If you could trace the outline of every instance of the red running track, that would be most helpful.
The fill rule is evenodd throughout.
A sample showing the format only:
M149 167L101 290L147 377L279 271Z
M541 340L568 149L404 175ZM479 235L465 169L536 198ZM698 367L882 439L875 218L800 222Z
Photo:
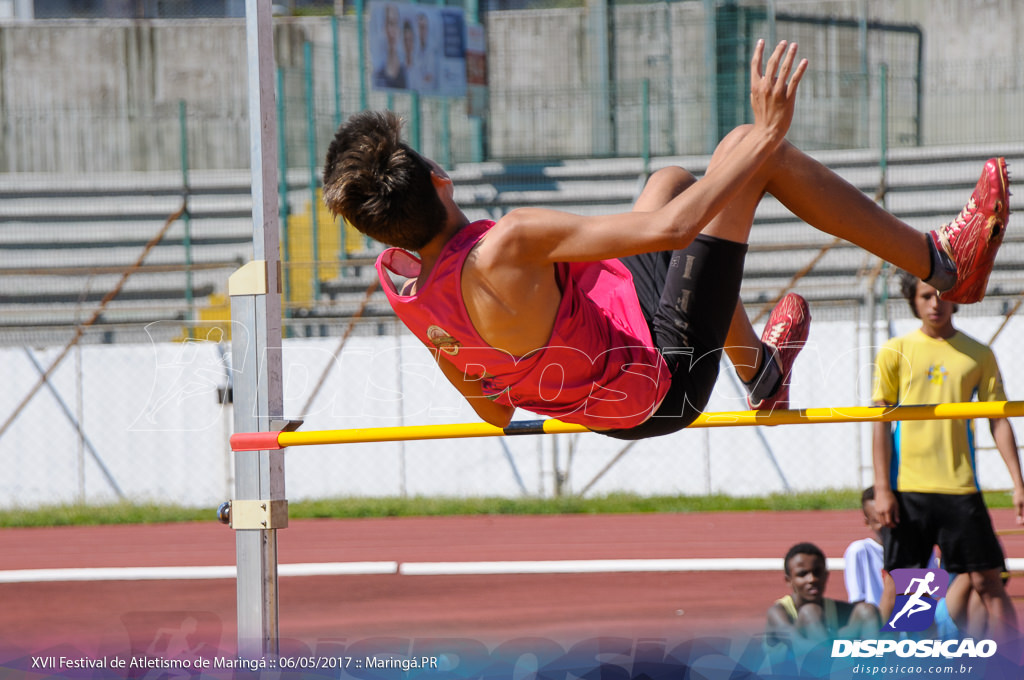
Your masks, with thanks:
M806 539L816 543L831 557L839 558L849 543L867 535L859 511L818 511L624 515L504 516L346 520L299 520L278 532L280 564L381 561L410 562L474 562L478 561L719 558L777 558L779 568L768 571L403 576L399 575L282 576L279 587L281 651L324 648L340 640L362 640L379 636L463 638L497 642L527 636L569 641L599 636L686 638L717 633L757 633L768 605L785 591L780 561L790 545ZM235 580L226 578L194 580L133 580L0 583L0 644L26 653L64 644L87 654L122 650L159 652L183 634L229 656L236 646ZM218 566L235 564L234 532L214 522L178 524L0 530L0 570L89 567ZM826 595L846 599L841 572L833 572ZM1011 511L993 510L997 530L1015 528ZM1008 557L1024 554L1024 537L1005 536Z

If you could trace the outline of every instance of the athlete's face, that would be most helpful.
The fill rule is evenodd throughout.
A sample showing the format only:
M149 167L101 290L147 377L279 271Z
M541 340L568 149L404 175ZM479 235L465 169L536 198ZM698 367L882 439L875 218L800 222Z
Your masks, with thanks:
M942 300L938 296L938 291L932 286L923 282L918 282L914 300L914 307L926 331L929 335L943 336L952 324L952 317L954 310L954 303Z
M796 554L789 560L787 582L791 585L794 598L798 607L805 603L821 603L824 598L824 593L828 578L828 571L825 563L819 556L807 554Z

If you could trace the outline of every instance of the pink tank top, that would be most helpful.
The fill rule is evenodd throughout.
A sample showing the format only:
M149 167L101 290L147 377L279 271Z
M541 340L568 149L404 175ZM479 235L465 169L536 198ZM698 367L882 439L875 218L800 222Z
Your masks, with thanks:
M406 251L392 247L381 254L376 265L383 288L396 314L426 346L440 352L471 380L481 379L484 394L500 403L597 429L629 428L644 422L656 409L670 386L671 376L658 350L653 347L649 330L638 303L630 272L618 260L556 264L556 274L563 293L549 344L521 358L489 346L478 334L462 301L461 272L467 255L494 223L486 219L463 227L447 244L423 286L412 295L401 295L389 274L415 279L421 271L420 259Z

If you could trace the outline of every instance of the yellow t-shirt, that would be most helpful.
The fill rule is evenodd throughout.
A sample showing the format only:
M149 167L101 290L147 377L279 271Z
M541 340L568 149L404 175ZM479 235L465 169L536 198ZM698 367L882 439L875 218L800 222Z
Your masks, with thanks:
M909 405L972 401L975 397L980 401L1001 401L1006 399L995 355L989 347L960 332L948 339L931 338L918 329L904 336L889 340L880 351L876 359L873 401ZM897 421L893 433L893 446L890 470L892 488L897 491L953 494L970 494L979 490L976 474L974 428L971 420Z
M823 598L823 607L826 629L831 636L837 635L839 628L839 616L835 601L830 598ZM798 616L798 610L791 594L776 600L776 604L781 605L786 612L792 622L796 623Z

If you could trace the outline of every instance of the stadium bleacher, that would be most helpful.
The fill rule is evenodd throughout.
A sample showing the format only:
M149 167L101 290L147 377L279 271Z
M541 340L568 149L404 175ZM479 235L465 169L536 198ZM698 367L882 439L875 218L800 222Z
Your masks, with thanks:
M185 193L180 173L123 174L71 176L5 176L0 188L0 344L44 344L89 319L105 297L116 288L161 228L183 205ZM192 172L188 185L187 218L176 219L93 325L102 341L139 340L139 329L155 322L182 328L204 308L224 299L227 277L252 255L251 179L248 171ZM647 172L676 163L701 176L709 157L653 158L648 167L638 158L510 165L491 163L463 164L452 170L457 199L470 219L496 218L518 205L540 205L587 215L629 210ZM795 288L814 305L864 300L880 261L848 243L838 242L802 223L769 196L761 205L751 240L743 298L749 303L769 302L813 261L815 265L795 282ZM928 230L955 217L969 194L985 158L1005 154L1012 170L1024 166L1023 145L1012 148L975 147L894 149L887 160L886 193L878 194L882 176L877 151L833 151L812 154L915 228ZM369 320L390 318L389 306L378 291L363 308L366 290L376 276L371 263L378 247L361 240L340 247L336 237L331 247L320 247L319 297L300 300L293 294L286 305L293 325L328 324L343 323L360 309ZM985 304L993 314L1002 314L1010 300L1024 292L1024 231L1013 219L993 274ZM307 231L311 201L307 172L289 172L289 212L293 221L304 214L306 222L291 225ZM295 262L292 277L312 276L312 266ZM339 232L337 224L320 214L320 231ZM1010 207L1020 209L1020 199L1014 197Z

